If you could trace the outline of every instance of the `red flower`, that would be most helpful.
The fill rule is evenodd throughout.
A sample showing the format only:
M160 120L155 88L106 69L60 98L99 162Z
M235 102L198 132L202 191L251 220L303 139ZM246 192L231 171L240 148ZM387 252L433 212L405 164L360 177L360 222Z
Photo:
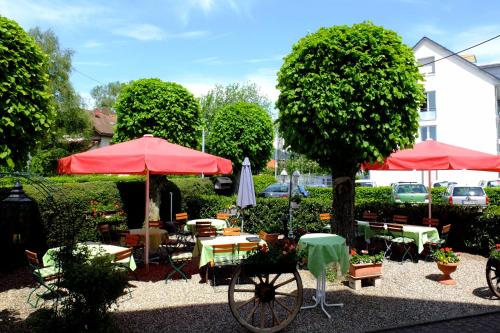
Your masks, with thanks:
M357 255L357 253L355 249L351 249L351 253L350 251L351 256Z
M500 244L496 244L496 249L499 250L500 250Z
M447 247L443 250L446 252L451 252L452 249L448 247Z

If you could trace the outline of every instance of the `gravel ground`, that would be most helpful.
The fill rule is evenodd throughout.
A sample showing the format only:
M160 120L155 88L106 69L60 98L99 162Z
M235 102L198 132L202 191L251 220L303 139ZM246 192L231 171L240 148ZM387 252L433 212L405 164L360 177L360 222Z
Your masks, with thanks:
M480 256L463 254L461 263L457 271L452 275L457 281L457 286L445 286L435 282L440 273L435 263L421 261L417 264L409 262L401 263L390 261L384 262L382 284L379 288L368 286L359 291L352 290L344 283L327 283L327 302L332 303L344 302L344 308L328 308L333 320L328 320L319 308L301 311L285 332L361 332L394 327L491 311L500 310L500 300L490 298L490 293L485 280L485 269L486 259ZM218 286L214 288L207 284L199 284L199 275L195 275L187 282L176 280L165 284L163 278L166 272L164 267L157 267L147 276L130 282L134 285L131 299L126 296L121 299L114 314L123 332L217 332L244 332L232 315L228 305L228 286ZM6 322L21 323L33 310L26 303L26 298L30 289L27 285L26 272L20 271L13 275L0 277L0 331L7 326ZM304 304L312 303L311 297L314 293L316 284L314 277L307 271L300 271L304 289Z

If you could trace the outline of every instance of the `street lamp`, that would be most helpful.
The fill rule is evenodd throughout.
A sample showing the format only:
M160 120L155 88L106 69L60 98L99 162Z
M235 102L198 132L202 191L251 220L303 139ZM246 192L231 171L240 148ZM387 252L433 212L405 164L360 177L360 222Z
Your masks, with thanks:
M288 175L286 170L284 169L283 169L280 174L280 181L281 183L285 183L287 181Z
M289 197L288 195L289 203L289 209L288 234L288 238L293 238L292 220L293 216L293 209L297 207L292 207L292 188L294 188L298 185L298 181L300 176L300 172L296 170L290 175L289 190Z

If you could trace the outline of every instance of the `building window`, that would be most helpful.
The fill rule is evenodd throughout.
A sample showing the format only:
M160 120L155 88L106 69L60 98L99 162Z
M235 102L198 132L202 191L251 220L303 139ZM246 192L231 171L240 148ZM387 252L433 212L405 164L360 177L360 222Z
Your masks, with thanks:
M433 57L428 57L426 58L422 58L417 60L417 61L419 64L419 68L420 72L424 75L430 74L434 74L435 72L435 58Z
M425 93L425 98L420 108L420 120L435 120L436 118L436 92L434 91L430 91Z
M420 128L420 132L421 140L424 141L428 139L437 140L436 130L436 126L424 126Z

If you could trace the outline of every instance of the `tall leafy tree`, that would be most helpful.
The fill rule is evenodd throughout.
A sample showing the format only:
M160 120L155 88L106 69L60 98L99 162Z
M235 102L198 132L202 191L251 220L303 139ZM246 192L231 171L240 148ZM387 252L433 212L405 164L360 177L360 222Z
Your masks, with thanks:
M16 22L0 16L0 148L0 166L11 168L24 166L29 153L46 135L53 123L53 107L50 101L49 78L47 72L47 58L33 40Z
M124 87L116 104L117 120L117 125L113 140L117 143L140 137L145 134L149 134L166 139L174 143L193 148L198 146L200 135L200 112L199 103L187 89L177 83L160 81L160 79L143 79L134 81Z
M125 83L121 83L117 81L115 82L111 82L105 85L99 85L93 88L90 93L95 101L96 105L100 108L106 108L113 111L115 110L115 104L118 97L122 89L125 85Z
M140 137L145 134L149 134L166 139L170 142L193 148L198 146L200 135L200 110L198 101L187 89L177 83L160 81L160 79L141 79L129 83L123 89L116 104L117 124L113 139L116 143ZM156 220L160 218L161 194L161 188L165 186L166 182L164 177L152 175L150 197L152 198L150 220Z
M252 164L252 172L257 173L265 167L271 156L273 137L273 126L271 118L267 112L261 107L255 104L242 102L229 105L219 110L216 114L208 140L209 152L230 159L233 163L236 170L240 170L244 157L249 157Z
M29 30L29 34L34 38L36 42L49 59L48 66L49 80L49 84L56 107L57 115L55 123L56 133L56 139L60 139L62 135L79 136L85 136L90 134L92 127L88 113L82 107L82 102L80 97L75 91L70 81L70 76L72 68L72 57L74 53L72 50L61 48L57 37L52 30L43 31L37 27Z
M255 83L233 83L225 86L221 85L217 85L206 94L200 98L200 104L201 106L204 125L206 132L210 132L214 117L217 111L228 105L240 102L245 102L257 104L265 110L270 113L272 108L272 104L268 98L262 95Z
M288 145L295 151L317 161L323 166L330 169L334 180L334 199L332 204L336 222L332 224L332 230L351 241L353 233L354 177L363 162L381 161L396 149L412 147L418 128L418 116L417 109L423 97L423 88L419 82L422 78L418 71L412 50L402 43L402 39L394 32L368 22L360 24L322 28L315 33L305 36L294 45L291 53L287 56L278 74L278 87L280 94L276 105L279 110L279 129Z

